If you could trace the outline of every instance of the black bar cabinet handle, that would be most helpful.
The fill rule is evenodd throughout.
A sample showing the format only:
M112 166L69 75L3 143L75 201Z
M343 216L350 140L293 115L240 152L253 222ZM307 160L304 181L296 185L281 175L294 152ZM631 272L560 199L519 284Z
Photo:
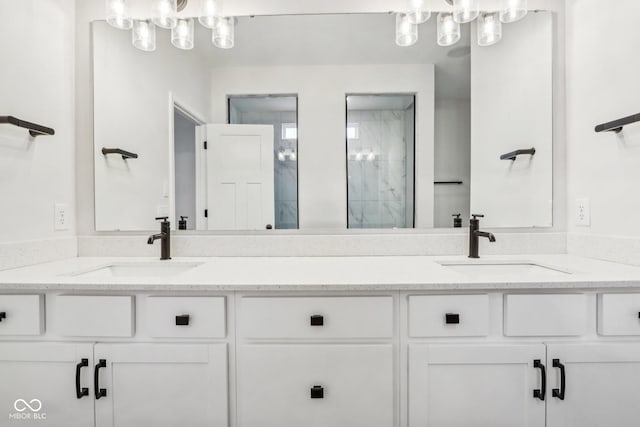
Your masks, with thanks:
M75 385L76 389L76 395L78 400L85 396L89 396L89 389L81 387L81 369L84 367L88 367L89 363L88 359L81 359L81 362L76 365Z
M535 360L533 365L535 369L540 369L541 381L541 389L534 389L533 393L533 397L543 401L545 400L546 390L546 369L544 365L540 360Z
M566 384L565 371L565 365L561 363L559 359L553 359L552 364L554 368L560 368L560 389L552 389L552 396L561 400L565 399Z
M7 313L5 312L0 312L0 322L4 321L2 320L7 318Z
M446 313L445 316L445 323L448 324L454 324L452 325L460 324L460 315L457 313Z
M324 397L324 388L321 386L315 385L317 386L313 386L310 390L310 398L313 399L323 399Z
M310 318L310 326L324 326L324 316L322 315L311 315Z
M94 372L94 383L95 399L98 400L102 397L107 397L107 389L99 387L99 372L100 368L106 368L106 359L100 359L98 364L96 364Z

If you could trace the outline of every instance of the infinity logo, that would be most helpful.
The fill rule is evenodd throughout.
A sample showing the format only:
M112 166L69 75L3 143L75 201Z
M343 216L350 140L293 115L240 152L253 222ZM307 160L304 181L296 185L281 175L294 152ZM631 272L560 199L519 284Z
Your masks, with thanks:
M14 403L14 409L19 412L23 412L28 409L34 412L39 412L42 408L42 402L38 399L33 399L29 402L23 399L17 399Z

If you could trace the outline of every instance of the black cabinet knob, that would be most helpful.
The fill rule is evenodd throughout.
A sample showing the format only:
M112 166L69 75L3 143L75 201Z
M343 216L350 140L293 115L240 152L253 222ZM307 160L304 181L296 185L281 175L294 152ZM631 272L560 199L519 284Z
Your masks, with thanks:
M310 325L313 326L323 326L324 324L324 317L321 315L314 315L310 316Z
M270 224L267 224L266 227L267 230L272 230L273 228L274 227Z
M4 318L5 320L7 316L6 312L0 312L0 321L1 323Z
M188 315L177 315L175 318L175 322L176 326L188 326L190 322L190 316Z
M445 323L448 324L459 324L460 322L460 315L456 313L449 313L445 314Z
M324 388L321 386L316 386L318 385L314 386L310 389L310 398L313 399L323 399L324 397Z

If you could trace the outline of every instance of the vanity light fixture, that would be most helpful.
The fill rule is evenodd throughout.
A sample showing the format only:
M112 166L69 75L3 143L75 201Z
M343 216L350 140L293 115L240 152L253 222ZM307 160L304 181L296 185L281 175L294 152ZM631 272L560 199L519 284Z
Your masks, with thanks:
M461 34L460 24L455 21L452 13L442 12L438 14L437 21L437 41L439 46L452 46L460 40Z
M429 20L431 16L431 11L426 9L425 10L424 0L409 0L410 6L407 16L410 23L415 24L421 24Z
M418 25L414 23L413 24L409 18L409 15L404 13L397 13L396 16L396 45L403 47L407 47L413 45L417 42L418 38Z
M194 45L194 34L195 28L194 23L194 19L190 18L186 19L179 19L177 20L175 28L172 29L171 40L173 45L178 48L185 50L189 50L193 49Z
M235 17L221 17L216 20L212 33L212 43L217 47L223 49L230 49L234 47L235 33Z
M453 0L452 4L453 6L453 18L455 22L459 24L466 23L470 22L477 18L479 14L479 0Z
M127 30L132 28L132 19L129 13L127 2L126 0L106 0L105 4L106 8L106 19L109 24L115 28Z
M153 0L153 7L152 11L153 15L153 22L158 26L165 29L174 29L177 24L177 0Z
M201 0L200 9L200 15L199 20L200 24L209 29L214 29L216 22L221 16L221 0Z
M484 12L479 15L477 23L477 38L479 46L489 46L495 44L501 40L502 36L502 23L500 19L500 12Z
M505 2L504 6L500 12L500 20L504 23L512 23L518 21L522 19L527 15L528 9L527 0L504 0Z
M150 20L135 20L133 24L132 38L132 42L135 47L141 50L149 52L156 50L156 31L155 24Z

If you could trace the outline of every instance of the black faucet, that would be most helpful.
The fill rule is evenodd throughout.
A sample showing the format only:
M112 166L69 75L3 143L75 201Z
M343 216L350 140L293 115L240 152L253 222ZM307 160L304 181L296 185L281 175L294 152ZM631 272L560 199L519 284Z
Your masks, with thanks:
M479 218L483 218L484 215L473 214L470 222L469 245L469 258L480 258L478 253L479 249L479 237L484 237L488 238L490 242L495 242L496 240L495 236L491 233L485 232L479 230Z
M161 231L159 234L155 234L149 237L147 243L152 246L156 240L161 240L161 260L171 260L170 251L170 222L168 221L168 217L159 217L155 220L162 220L161 225Z

